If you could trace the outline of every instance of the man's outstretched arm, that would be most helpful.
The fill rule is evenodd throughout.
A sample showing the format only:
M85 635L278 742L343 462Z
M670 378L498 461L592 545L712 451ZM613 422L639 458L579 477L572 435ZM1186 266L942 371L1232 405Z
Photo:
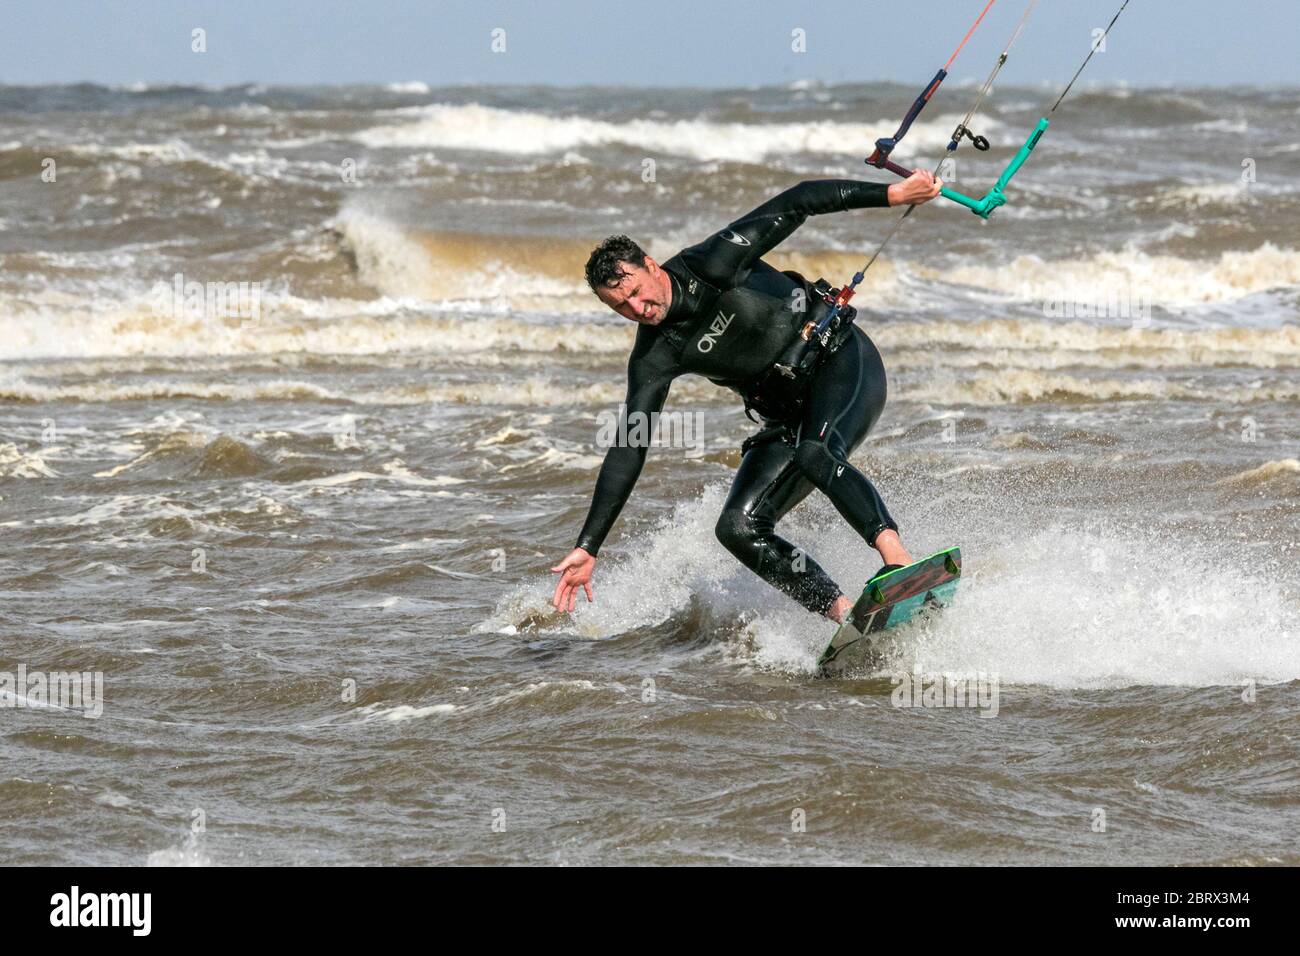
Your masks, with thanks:
M925 202L937 195L941 184L928 171L920 170L906 181L890 184L851 180L828 180L806 181L787 189L700 243L682 251L683 262L701 279L721 289L731 288L741 283L756 261L787 238L811 216L864 208L882 208L892 205Z
M560 611L573 610L579 587L584 591L589 602L594 600L590 583L595 564L595 557L629 497L640 475L653 431L648 424L664 405L673 377L664 354L647 355L646 350L638 346L633 352L629 365L629 386L623 412L627 417L627 434L634 434L638 420L644 424L640 430L645 440L627 444L615 443L608 448L598 476L589 511L575 548L552 571L560 574L551 603Z

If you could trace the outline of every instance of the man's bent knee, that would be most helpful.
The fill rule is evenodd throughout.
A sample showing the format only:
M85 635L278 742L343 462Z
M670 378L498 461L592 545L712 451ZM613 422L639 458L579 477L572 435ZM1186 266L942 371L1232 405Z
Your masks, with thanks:
M847 464L833 454L824 442L809 440L804 440L798 446L795 453L795 463L803 475L820 488L824 488L830 484L832 480L842 474Z
M737 554L753 542L757 534L750 518L743 509L726 509L720 515L715 528L715 533L720 543L730 552Z

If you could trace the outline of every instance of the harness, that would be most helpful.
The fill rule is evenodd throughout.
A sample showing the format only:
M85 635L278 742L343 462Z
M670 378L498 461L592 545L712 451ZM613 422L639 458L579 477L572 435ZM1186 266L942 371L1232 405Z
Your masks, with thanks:
M799 417L813 380L824 361L838 350L847 339L858 311L842 304L835 308L842 294L822 277L811 283L797 272L787 271L788 276L804 287L810 307L808 319L782 355L743 395L746 415L755 423L790 422ZM767 428L753 438L772 430Z

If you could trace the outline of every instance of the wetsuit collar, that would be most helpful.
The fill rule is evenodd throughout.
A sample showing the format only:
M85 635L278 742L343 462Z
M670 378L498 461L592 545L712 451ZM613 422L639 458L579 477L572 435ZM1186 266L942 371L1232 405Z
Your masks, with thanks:
M683 316L685 299L681 280L674 272L661 265L661 267L668 275L670 282L670 291L671 299L667 310L659 325L675 321Z
M672 300L660 325L672 323L697 315L718 294L718 290L698 278L681 261L679 254L661 266L670 277L672 293Z

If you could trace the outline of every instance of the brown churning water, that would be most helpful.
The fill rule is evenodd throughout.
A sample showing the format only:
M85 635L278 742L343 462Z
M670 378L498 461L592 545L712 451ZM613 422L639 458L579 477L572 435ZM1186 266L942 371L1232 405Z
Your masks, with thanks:
M630 325L599 308L582 283L581 263L598 238L627 231L662 259L799 179L879 175L822 149L890 134L908 94L890 86L631 93L615 114L596 92L516 90L317 89L0 89L0 625L0 812L6 861L43 864L511 862L1300 863L1294 715L1300 704L1300 322L1300 101L1294 92L1080 92L989 224L937 204L914 215L854 301L890 372L890 406L854 461L878 483L915 554L960 543L967 573L954 608L893 637L879 666L839 681L813 677L830 628L758 582L718 546L711 531L749 426L731 396L702 381L675 383L667 409L692 416L692 447L657 447L597 568L595 604L566 619L547 612L551 566L573 545L600 462L599 421L622 401ZM866 211L809 221L772 262L842 282L888 225L891 213ZM879 561L815 495L782 528L853 592ZM961 185L990 182L1041 110L1042 92L1005 87L986 110L992 153L958 159ZM937 101L907 137L917 158L936 159L955 121ZM1236 124L1260 171L1253 179L1215 161L1226 125ZM57 180L39 182L44 157L57 159Z

